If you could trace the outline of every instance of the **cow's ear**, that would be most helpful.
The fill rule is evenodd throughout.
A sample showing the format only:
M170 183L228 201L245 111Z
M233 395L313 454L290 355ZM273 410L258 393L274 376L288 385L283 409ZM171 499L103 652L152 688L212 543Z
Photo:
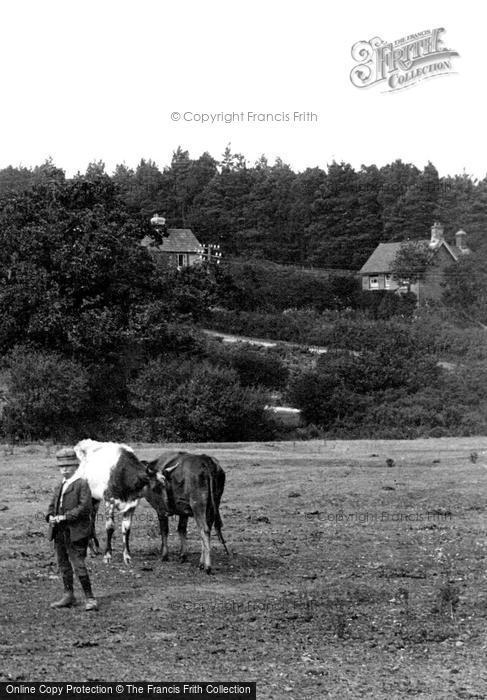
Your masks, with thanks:
M141 463L145 466L146 470L146 473L150 476L155 476L157 470L156 469L156 462L141 461Z

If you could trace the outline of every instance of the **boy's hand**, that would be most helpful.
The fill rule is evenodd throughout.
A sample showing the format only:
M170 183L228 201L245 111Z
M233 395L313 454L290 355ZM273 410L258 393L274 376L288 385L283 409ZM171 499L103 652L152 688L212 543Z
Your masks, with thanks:
M56 524L62 522L66 520L66 516L64 515L58 515L56 516L50 516L49 522L52 524Z

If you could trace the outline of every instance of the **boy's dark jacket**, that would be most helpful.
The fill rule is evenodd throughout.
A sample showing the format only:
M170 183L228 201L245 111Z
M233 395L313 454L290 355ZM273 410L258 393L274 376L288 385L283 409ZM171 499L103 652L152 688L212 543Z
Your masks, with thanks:
M74 542L90 536L91 532L91 523L92 495L88 483L83 479L79 478L69 484L64 494L59 510L59 515L66 515L65 526L69 526L70 536L70 540ZM62 482L56 488L48 508L46 519L48 522L50 516L55 514L56 505L62 486ZM48 539L50 540L54 539L56 526L49 524Z

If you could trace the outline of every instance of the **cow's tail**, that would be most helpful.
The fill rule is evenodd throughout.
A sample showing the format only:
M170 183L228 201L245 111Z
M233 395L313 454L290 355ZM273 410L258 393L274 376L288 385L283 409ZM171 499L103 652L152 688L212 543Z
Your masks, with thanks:
M92 554L95 555L100 554L100 550L99 541L97 537L96 530L96 521L100 502L96 499L92 498L92 508L90 516L90 526L89 547Z
M214 524L216 533L219 540L223 546L227 555L229 555L229 552L221 530L223 525L219 510L219 497L215 499L215 478L216 480L215 465L218 469L218 463L213 458L209 458L213 463L208 473L209 483L210 501L214 516ZM221 492L223 492L225 481L225 474L223 470L219 470L219 473L221 481Z

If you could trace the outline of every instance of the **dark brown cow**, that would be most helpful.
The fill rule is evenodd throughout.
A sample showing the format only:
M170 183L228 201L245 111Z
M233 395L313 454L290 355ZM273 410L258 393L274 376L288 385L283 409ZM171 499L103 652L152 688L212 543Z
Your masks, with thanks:
M178 530L180 541L180 559L185 562L187 555L187 525L188 517L193 516L199 529L202 545L201 555L199 564L207 573L211 573L211 554L210 541L211 529L213 524L218 537L228 554L227 548L221 532L222 522L219 511L219 507L225 484L225 473L217 460L204 454L199 455L182 452L165 454L150 462L145 462L151 485L144 491L144 497L157 512L159 521L162 541L162 560L168 560L168 515L179 515Z

